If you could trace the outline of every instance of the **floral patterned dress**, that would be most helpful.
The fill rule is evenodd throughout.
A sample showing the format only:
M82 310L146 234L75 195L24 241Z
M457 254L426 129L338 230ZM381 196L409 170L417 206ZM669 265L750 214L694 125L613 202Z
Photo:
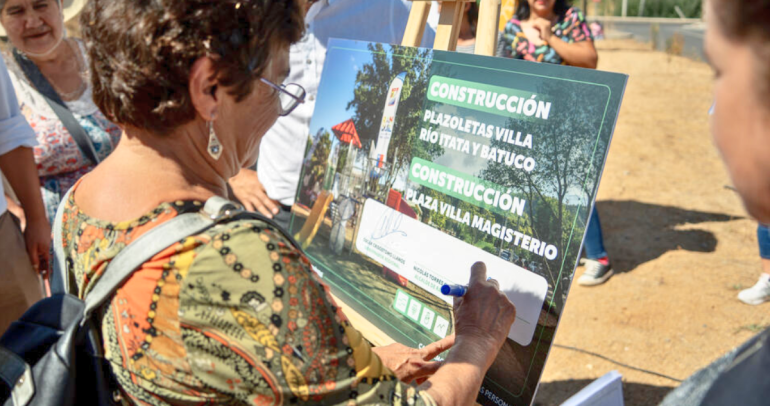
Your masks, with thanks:
M20 106L21 112L35 131L38 144L34 149L34 153L41 185L41 191L49 221L53 219L60 200L64 194L79 178L93 169L94 165L83 155L75 141L43 97L28 80L12 55L4 55ZM78 99L66 102L68 107L91 140L97 155L101 159L105 158L116 148L122 131L118 126L107 120L93 102L90 81L87 81L88 87ZM86 58L85 49L81 41L75 40L82 56ZM84 59L85 67L89 62Z
M504 31L499 43L498 56L538 62L561 64L566 64L555 50L546 43L537 46L530 42L523 31L519 20L514 17L506 23ZM593 40L590 29L586 23L583 13L577 7L572 7L552 26L553 34L567 43L572 43Z
M315 275L308 260L280 231L261 221L241 220L219 225L199 235L191 236L163 250L135 271L103 309L101 327L105 355L120 386L123 405L347 405L370 404L403 405L435 405L430 395L399 381L335 306L326 288ZM152 228L182 213L200 211L202 202L184 201L164 203L138 219L117 223L100 221L80 212L72 194L65 206L63 224L64 246L69 277L74 281L80 298L87 296L112 260L123 248Z

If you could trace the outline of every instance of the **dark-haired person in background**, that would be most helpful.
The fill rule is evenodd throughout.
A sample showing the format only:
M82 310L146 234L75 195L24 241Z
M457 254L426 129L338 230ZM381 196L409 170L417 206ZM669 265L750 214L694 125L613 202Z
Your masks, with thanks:
M512 19L507 22L501 39L498 44L498 56L520 59L529 61L568 65L593 69L597 67L598 57L589 28L581 11L575 7L571 7L569 0L521 0ZM594 207L587 226L584 248L587 259L584 272L576 282L581 285L588 286L598 285L607 281L613 274L612 266L604 246L602 231L598 213Z
M476 2L467 2L462 4L464 8L461 23L460 29L456 46L456 52L466 53L471 54L475 53L476 31L478 21L479 5L479 0L474 1ZM438 1L438 11L440 12L442 6L442 2Z
M705 39L705 51L715 74L714 101L711 118L711 132L737 190L748 213L762 224L770 224L770 122L770 0L708 0L706 12L707 29ZM768 405L770 399L770 328L690 377L683 384L664 399L663 406L730 405L753 406Z
M479 10L479 0L472 2L463 3L464 9L456 49L457 52L467 53L471 54L475 53L476 34ZM440 6L441 2L439 2L439 10Z
M589 28L586 23L583 13L576 7L571 7L569 0L523 0L519 3L514 17L506 23L503 35L503 40L499 44L501 56L532 61L568 65L596 69L598 57Z
M455 51L462 53L475 54L476 34L481 0L476 0L463 3L464 8L461 23L460 30ZM440 13L442 2L438 1L438 12ZM499 34L497 40L501 40Z

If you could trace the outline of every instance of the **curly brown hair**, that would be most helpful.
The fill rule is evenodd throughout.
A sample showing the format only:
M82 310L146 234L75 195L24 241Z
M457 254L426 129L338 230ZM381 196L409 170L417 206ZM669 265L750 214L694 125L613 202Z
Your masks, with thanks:
M90 63L94 102L107 117L115 123L145 129L160 135L194 119L195 115L188 88L190 70L195 60L206 55L214 55L215 74L218 84L229 89L230 94L240 101L250 93L255 80L261 76L269 61L271 51L280 46L287 46L301 39L304 28L303 7L306 0L90 0L83 10L80 20Z

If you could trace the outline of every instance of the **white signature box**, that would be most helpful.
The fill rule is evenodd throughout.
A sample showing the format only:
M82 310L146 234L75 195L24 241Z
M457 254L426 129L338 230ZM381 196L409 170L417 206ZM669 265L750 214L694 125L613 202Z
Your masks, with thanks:
M356 247L359 251L403 276L413 283L452 305L452 297L442 295L439 288L444 284L468 284L471 266L480 260L486 264L488 276L498 280L501 289L516 307L517 317L507 336L524 347L531 343L548 288L547 282L543 277L509 262L392 209L375 200L366 199L356 243Z

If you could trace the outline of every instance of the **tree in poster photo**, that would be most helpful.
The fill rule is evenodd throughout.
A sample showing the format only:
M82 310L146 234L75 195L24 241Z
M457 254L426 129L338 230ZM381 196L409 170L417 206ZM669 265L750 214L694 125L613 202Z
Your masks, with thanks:
M377 138L383 114L383 108L391 82L401 71L406 73L400 99L397 119L394 125L392 138L387 151L388 161L391 165L391 175L388 180L387 189L391 188L398 175L404 171L414 157L432 160L443 153L443 148L436 144L415 142L419 136L420 125L429 79L432 49L408 48L390 45L390 50L385 50L382 44L369 44L368 48L372 55L373 62L363 65L357 75L353 99L348 103L346 108L353 111L353 119L363 145L363 149L368 156L373 141Z
M511 167L502 162L490 161L486 169L481 172L482 178L510 188L527 200L526 217L532 236L557 246L560 254L556 261L549 261L543 258L529 258L542 263L540 274L548 280L551 290L560 282L569 287L571 272L561 272L562 264L575 264L585 227L585 221L575 221L578 211L586 211L597 183L599 172L609 140L596 137L599 124L596 118L601 116L595 104L584 102L585 98L594 96L584 91L567 92L548 82L540 86L537 93L543 95L559 95L558 105L576 105L581 107L568 117L555 116L548 120L548 125L524 124L509 118L506 128L534 135L532 149L517 149L512 152L532 157L538 165L531 172ZM511 151L511 144L493 138L490 146ZM560 309L567 289L562 289L562 294L556 295L556 306ZM581 220L587 216L577 216Z
M327 130L321 129L317 135L315 143L309 158L304 177L301 181L304 185L302 192L299 197L301 202L311 207L316 198L315 194L309 195L322 187L328 164L328 158L332 147L331 135ZM312 138L308 137L308 143L312 142Z

